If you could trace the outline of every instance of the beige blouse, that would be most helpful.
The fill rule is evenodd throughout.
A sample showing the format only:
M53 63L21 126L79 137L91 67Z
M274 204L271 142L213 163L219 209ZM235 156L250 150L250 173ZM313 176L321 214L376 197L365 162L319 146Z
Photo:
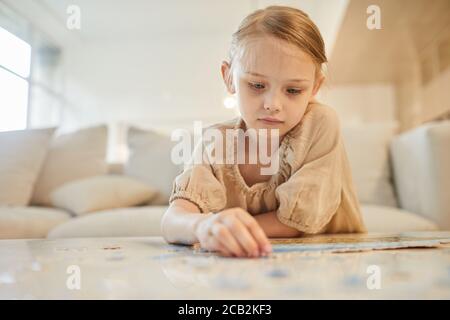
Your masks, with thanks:
M203 148L197 147L194 153L203 152L203 160L201 164L189 163L174 182L170 202L176 199L186 199L197 205L202 213L221 211L226 208L241 207L253 215L274 211L281 222L308 234L366 232L352 180L350 168L342 139L338 117L333 109L317 102L309 103L301 121L283 137L279 147L279 170L266 182L260 182L249 187L240 173L238 164L218 164L205 154L210 145L202 141ZM220 130L243 128L243 120L239 118L228 122L211 126Z

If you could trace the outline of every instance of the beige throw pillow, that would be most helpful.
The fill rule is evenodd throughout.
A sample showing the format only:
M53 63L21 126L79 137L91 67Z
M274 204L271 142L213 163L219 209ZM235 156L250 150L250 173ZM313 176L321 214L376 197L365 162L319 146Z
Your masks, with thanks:
M55 129L40 129L0 132L0 205L6 205L27 206L32 196L33 188L45 159L49 143Z
M81 129L75 132L62 135L54 138L52 142L43 167L41 171L35 187L32 199L32 204L37 205L43 205L47 206L51 205L50 196L51 192L64 183L107 173L106 155L107 137L107 126L98 126L89 128Z
M149 202L156 194L154 190L148 186L134 179L122 176L114 175L105 175L82 179L64 184L51 193L51 198L53 206L65 209L78 215L82 215L88 213L103 210L117 208L129 207Z
M182 165L175 165L171 159L171 155L172 147L179 142L171 141L171 137L149 130L144 130L132 127L128 130L128 145L130 153L130 157L125 165L124 170L125 175L136 178L157 190L158 194L152 202L153 205L158 205L167 204L171 193L174 180L176 176L182 172Z

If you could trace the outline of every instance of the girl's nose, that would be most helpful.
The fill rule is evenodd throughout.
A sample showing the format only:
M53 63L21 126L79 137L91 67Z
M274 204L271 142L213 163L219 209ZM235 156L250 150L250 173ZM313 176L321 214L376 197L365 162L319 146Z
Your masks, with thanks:
M272 105L268 105L266 104L264 108L266 108L264 109L270 112L279 112L280 110L281 109L276 106Z
M270 112L277 112L281 111L281 102L279 98L275 95L270 95L272 96L268 96L264 103L264 109Z

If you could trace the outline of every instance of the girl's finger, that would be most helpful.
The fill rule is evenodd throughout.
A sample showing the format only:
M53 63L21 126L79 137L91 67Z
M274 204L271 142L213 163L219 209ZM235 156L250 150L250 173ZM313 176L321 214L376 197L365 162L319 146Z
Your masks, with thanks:
M208 230L207 236L205 241L204 242L205 244L204 249L208 250L209 251L215 251L217 246L218 246L218 241L214 236L211 230Z
M234 216L228 216L224 219L223 223L227 226L231 233L241 246L245 249L247 256L251 256L255 257L259 255L259 248L257 243L247 228L239 219Z
M230 257L234 256L232 252L225 246L221 243L218 243L216 252L217 251L220 255L227 257Z
M231 253L237 256L242 256L246 255L244 250L230 232L225 225L221 224L215 224L213 227L213 232L214 234L222 245L226 247Z
M261 227L258 223L253 217L248 214L243 213L245 214L238 214L236 215L248 229L258 244L261 252L268 253L272 252L272 248L269 240Z
M229 256L233 255L233 254L227 247L223 246L221 242L219 241L218 237L215 236L213 231L210 228L210 231L208 231L208 237L205 249L209 251L218 252L222 254L222 255Z

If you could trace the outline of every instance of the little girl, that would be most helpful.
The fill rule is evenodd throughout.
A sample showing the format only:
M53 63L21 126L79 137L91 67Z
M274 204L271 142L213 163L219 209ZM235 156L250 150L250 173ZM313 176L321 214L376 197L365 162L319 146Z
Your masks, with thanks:
M272 6L262 10L258 10L246 17L233 35L229 61L222 63L222 75L228 91L236 96L241 115L238 119L213 126L223 132L227 129L278 130L279 170L273 175L261 175L262 163L219 164L206 160L199 164L190 164L175 180L168 210L164 215L161 226L164 237L170 243L193 244L199 242L201 247L207 250L216 251L226 256L253 257L270 254L271 247L268 237L296 237L306 234L366 232L352 180L351 174L340 131L338 117L333 109L319 103L314 99L324 80L321 70L322 66L327 60L321 35L317 27L304 12L290 7ZM249 155L249 136L245 140L246 160Z

